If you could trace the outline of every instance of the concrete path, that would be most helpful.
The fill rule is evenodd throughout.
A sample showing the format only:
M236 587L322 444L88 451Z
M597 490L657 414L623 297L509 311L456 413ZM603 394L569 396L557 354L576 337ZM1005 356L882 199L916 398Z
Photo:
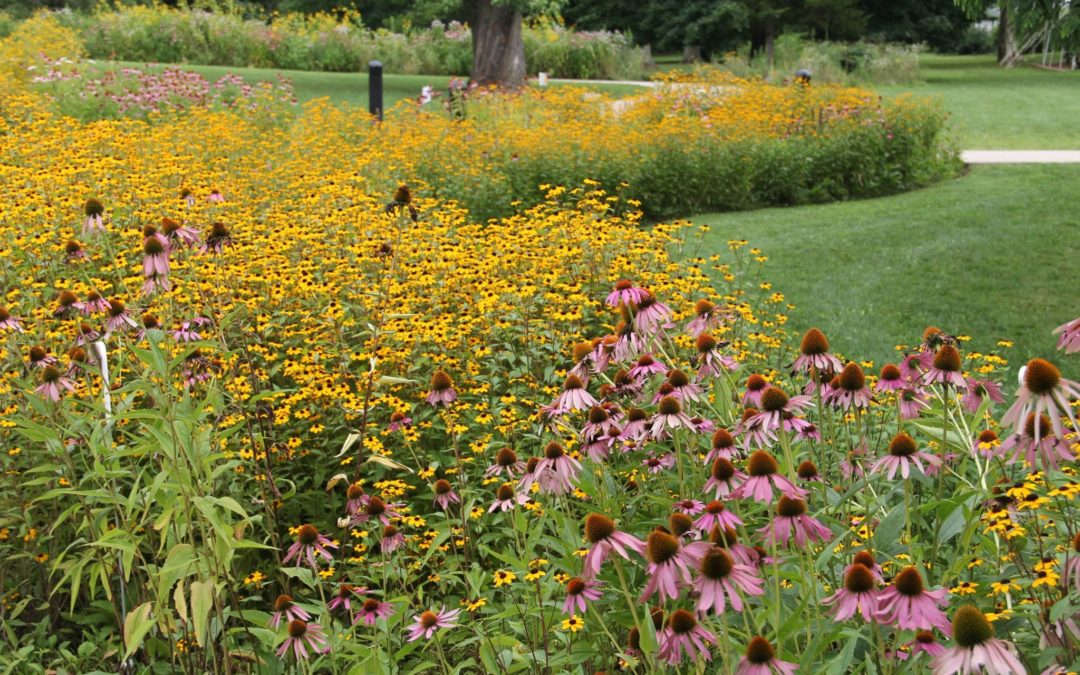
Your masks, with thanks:
M962 161L968 164L1028 164L1051 163L1080 163L1080 150L966 150L961 153Z

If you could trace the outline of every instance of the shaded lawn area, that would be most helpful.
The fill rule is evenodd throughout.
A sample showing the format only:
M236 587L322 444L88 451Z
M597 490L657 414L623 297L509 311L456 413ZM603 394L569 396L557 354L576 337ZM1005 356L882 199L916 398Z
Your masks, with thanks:
M726 249L726 240L746 238L769 258L764 276L797 307L790 314L790 329L799 332L816 325L827 333L835 349L854 359L872 359L877 366L896 358L895 345L917 343L926 325L936 325L949 332L973 336L967 349L990 350L1000 338L1015 340L1015 348L1005 351L1013 371L1033 356L1044 356L1059 364L1067 377L1080 380L1080 359L1057 352L1053 328L1080 315L1080 165L976 166L968 175L922 190L891 197L825 205L695 216L692 221L712 226L699 251L688 250L689 255L706 255Z

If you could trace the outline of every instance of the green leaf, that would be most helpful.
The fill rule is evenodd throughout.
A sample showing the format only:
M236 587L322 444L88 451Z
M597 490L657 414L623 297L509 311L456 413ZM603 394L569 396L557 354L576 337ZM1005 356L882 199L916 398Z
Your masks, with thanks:
M191 605L190 609L196 640L200 647L205 647L206 641L206 632L209 615L213 605L215 587L213 581L196 581L191 583Z
M141 646L144 639L149 630L154 627L155 623L152 617L153 603L147 602L140 605L127 615L124 624L124 639L127 646L125 653L125 659L131 657Z
M839 655L832 660L826 675L842 675L851 671L850 666L854 654L855 648L860 640L850 637L846 641L844 648Z
M899 540L900 533L904 526L905 520L905 506L902 501L894 506L880 522L875 530L874 535L876 545L879 550L890 550Z

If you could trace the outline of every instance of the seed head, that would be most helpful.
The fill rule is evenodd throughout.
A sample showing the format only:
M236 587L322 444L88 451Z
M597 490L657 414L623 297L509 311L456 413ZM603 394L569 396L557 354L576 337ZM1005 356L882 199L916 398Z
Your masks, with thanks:
M912 566L908 566L898 573L894 581L897 591L906 596L917 596L921 594L924 588L921 576L916 568Z
M696 627L697 622L693 615L688 611L684 609L677 609L669 616L668 625L676 635L684 635L689 633Z
M725 549L718 546L713 546L702 558L700 569L701 573L708 579L719 580L726 578L733 571L734 562L732 557Z
M993 637L993 630L989 622L983 613L972 605L965 605L956 610L953 616L953 637L957 644L966 648L973 648L986 642Z
M771 386L763 392L761 398L761 405L763 410L767 412L777 412L783 410L789 400L785 392L776 386Z
M755 636L750 641L747 648L746 657L750 663L760 665L767 664L775 658L775 653L774 649L769 641L763 637L759 636Z
M811 356L826 354L829 349L829 343L825 335L818 328L811 328L803 335L800 347L802 355Z
M801 499L788 497L785 495L781 495L777 505L777 516L791 518L805 515L807 508L806 502Z
M750 457L748 461L748 473L752 476L757 477L773 475L778 472L778 465L775 457L768 452L763 450L756 450Z
M944 344L936 352L933 362L933 367L939 370L947 372L960 372L962 364L960 355L957 349L950 344Z
M1038 358L1029 361L1024 376L1024 384L1031 393L1040 396L1050 394L1058 387L1061 377L1059 369L1048 361Z
M318 530L313 526L309 524L305 524L300 526L298 530L297 539L301 544L308 545L312 545L318 540L319 534Z
M432 375L431 382L431 388L436 391L444 391L453 388L453 383L449 375L443 369L439 369Z
M680 537L684 535L693 528L693 519L687 514L679 512L675 512L670 515L669 520L669 528L675 535Z
M677 369L673 369L668 374L668 384L677 389L686 386L690 383L690 380L686 373Z
M544 453L547 459L554 460L564 456L565 454L565 449L558 441L550 441L545 447Z
M663 563L674 557L679 552L679 542L677 538L671 534L658 529L650 533L647 539L647 554L650 561L658 565Z
M302 638L307 632L307 623L298 619L289 622L288 627L288 632L291 638L298 639Z
M915 442L908 434L901 432L895 436L890 443L888 450L890 455L898 457L907 457L913 455L917 452L917 447Z
M658 411L660 415L677 415L681 413L681 405L678 399L672 396L665 396L659 400Z
M705 354L715 349L718 343L714 337L707 333L701 333L696 340L696 346L698 353Z
M865 593L872 589L875 581L872 573L869 568L862 564L852 564L852 566L845 577L844 582L845 588L852 593Z
M853 362L849 362L843 369L839 377L839 386L846 391L851 392L860 392L865 386L865 375L861 367L857 364Z
M435 482L433 487L434 491L437 495L444 495L452 491L452 486L449 481L444 479L440 479Z
M607 539L613 535L616 530L615 524L613 520L603 515L596 513L592 513L586 517L584 530L586 538L593 544L596 544Z
M735 446L734 437L725 429L718 429L713 433L712 440L712 447L717 449L730 448Z
M819 474L815 464L810 460L804 460L797 468L797 473L798 477L804 480L809 480L818 476Z

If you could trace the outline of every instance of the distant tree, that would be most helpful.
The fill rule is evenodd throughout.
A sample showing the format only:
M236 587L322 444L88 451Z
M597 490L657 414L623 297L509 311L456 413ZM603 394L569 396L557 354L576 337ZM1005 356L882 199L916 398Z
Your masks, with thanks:
M1051 48L1070 52L1074 57L1080 49L1080 4L1074 0L954 0L956 5L972 17L983 17L992 6L998 7L998 63L1004 65L1011 65L1025 52L1041 44L1045 61Z
M472 80L482 85L493 84L504 87L515 88L525 85L526 69L522 29L523 15L556 15L564 4L566 0L465 0L465 11L472 29L473 57Z
M863 0L862 4L867 14L867 35L889 42L924 43L937 52L956 52L965 32L973 24L973 18L957 7L953 0Z
M806 26L813 37L828 40L857 40L865 35L868 21L868 16L861 6L860 0L805 0L798 16L798 21Z

